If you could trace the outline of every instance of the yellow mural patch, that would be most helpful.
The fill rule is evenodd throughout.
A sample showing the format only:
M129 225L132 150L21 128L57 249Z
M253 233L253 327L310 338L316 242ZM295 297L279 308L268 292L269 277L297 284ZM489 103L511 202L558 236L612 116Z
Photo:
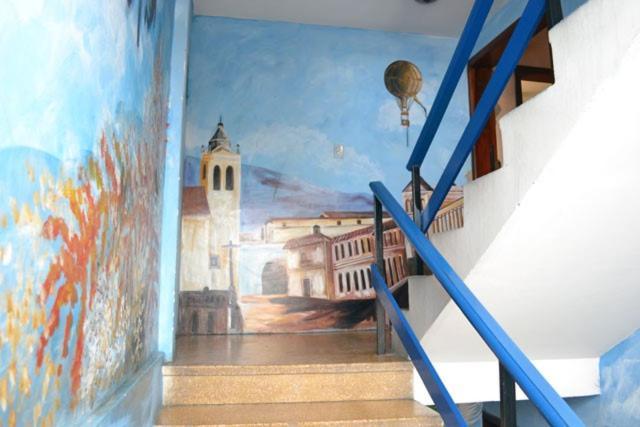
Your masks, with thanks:
M0 378L0 408L4 411L6 411L8 402L7 403L8 397L8 385L7 380L6 378L2 378L1 380Z

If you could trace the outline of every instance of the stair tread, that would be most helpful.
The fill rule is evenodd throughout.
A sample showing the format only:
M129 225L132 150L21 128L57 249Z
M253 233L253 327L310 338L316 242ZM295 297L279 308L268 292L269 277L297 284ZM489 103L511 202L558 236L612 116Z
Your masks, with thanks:
M186 426L241 425L287 425L292 422L297 425L330 423L334 425L342 423L369 425L381 424L385 425L442 426L442 420L436 412L409 399L397 400L334 402L284 403L227 405L191 405L167 406L162 408L156 422L157 426L171 426L182 425Z
M407 360L393 355L380 358L372 362L356 361L348 361L333 363L314 363L280 364L244 365L222 364L165 364L162 368L162 373L167 376L188 375L259 375L282 374L328 373L349 372L369 372L402 371L412 370L412 364Z
M208 367L223 367L228 370L261 367L271 367L275 370L279 367L310 367L328 365L336 366L348 364L353 364L373 366L377 364L400 363L406 360L396 355L388 355L380 356L375 354L376 334L369 331L320 334L230 335L189 336L178 337L176 343L176 357L174 361L165 365L164 369L166 373L185 368L194 369Z

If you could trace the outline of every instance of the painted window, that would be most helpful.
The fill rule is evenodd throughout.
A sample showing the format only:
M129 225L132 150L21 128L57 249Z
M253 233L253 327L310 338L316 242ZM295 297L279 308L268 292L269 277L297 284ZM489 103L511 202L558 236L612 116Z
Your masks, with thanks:
M213 189L216 190L220 190L221 188L221 174L220 167L216 165L214 168L213 175L212 180L213 178Z
M207 331L210 335L211 334L214 332L214 314L213 312L209 312L208 314L207 321Z
M206 180L207 174L207 167L205 163L202 168L202 179L205 180Z
M350 274L348 273L346 273L346 286L347 292L351 292L351 283Z
M229 165L226 169L225 178L225 189L231 192L234 188L234 174L233 167Z
M197 310L192 313L191 320L191 333L193 334L197 334L199 329L199 322Z
M358 277L357 272L354 271L353 274L354 283L355 291L359 291L360 290L360 286Z
M209 267L212 268L220 268L220 260L218 255L211 255L210 258Z
M339 281L339 291L341 294L345 292L344 291L343 277L342 273L339 273L338 277Z
M367 283L365 279L365 277L364 270L360 270L360 276L363 290L367 288Z

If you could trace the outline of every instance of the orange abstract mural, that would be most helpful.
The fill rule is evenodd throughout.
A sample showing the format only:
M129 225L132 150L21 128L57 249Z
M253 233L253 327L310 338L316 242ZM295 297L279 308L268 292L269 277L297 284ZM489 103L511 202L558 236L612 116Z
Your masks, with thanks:
M84 72L71 84L49 69L53 93L13 105L27 117L30 110L39 108L60 119L50 126L45 116L33 130L34 141L15 141L22 130L19 117L8 121L0 112L0 131L9 138L0 143L0 246L0 426L71 425L100 404L157 349L157 329L158 269L161 199L167 123L168 67L173 8L172 1L161 5L143 0L133 0L105 9L97 5L79 18L71 11L63 16L65 25L85 28L86 34L99 32L104 49L115 52L108 60L95 46L80 41L82 50L66 57L65 67L72 63ZM55 1L30 18L35 22L55 21ZM135 21L138 2L145 2L145 28L137 28L128 24ZM0 26L11 41L23 28ZM99 19L117 28L90 27ZM75 92L74 85L92 93L89 97ZM11 121L13 129L2 128ZM65 116L76 114L72 122ZM37 88L38 80L28 82ZM75 75L72 66L67 75Z

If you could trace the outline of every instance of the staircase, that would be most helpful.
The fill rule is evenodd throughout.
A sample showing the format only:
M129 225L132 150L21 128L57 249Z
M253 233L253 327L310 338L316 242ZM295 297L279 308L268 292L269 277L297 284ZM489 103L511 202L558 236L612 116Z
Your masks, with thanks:
M591 0L550 31L557 83L501 119L504 167L465 186L465 228L434 235L431 240L476 295L563 398L599 394L599 357L638 328L640 317L636 302L640 298L638 257L640 253L639 241L628 237L640 235L640 202L636 196L640 173L636 160L640 155L640 128L638 124L640 87L636 74L640 68L640 2L633 0ZM410 300L417 309L407 315L456 402L498 400L498 386L487 387L486 379L496 372L497 362L433 277L410 278ZM426 392L416 395L422 402L429 402ZM422 309L427 303L431 308L428 315Z
M412 398L412 366L406 359L393 355L378 356L374 354L376 335L365 332L340 334L284 335L250 336L211 336L179 337L175 362L163 366L163 407L156 421L157 426L247 426L254 425L283 426L356 425L379 426L442 426L442 421L437 413L415 402Z

